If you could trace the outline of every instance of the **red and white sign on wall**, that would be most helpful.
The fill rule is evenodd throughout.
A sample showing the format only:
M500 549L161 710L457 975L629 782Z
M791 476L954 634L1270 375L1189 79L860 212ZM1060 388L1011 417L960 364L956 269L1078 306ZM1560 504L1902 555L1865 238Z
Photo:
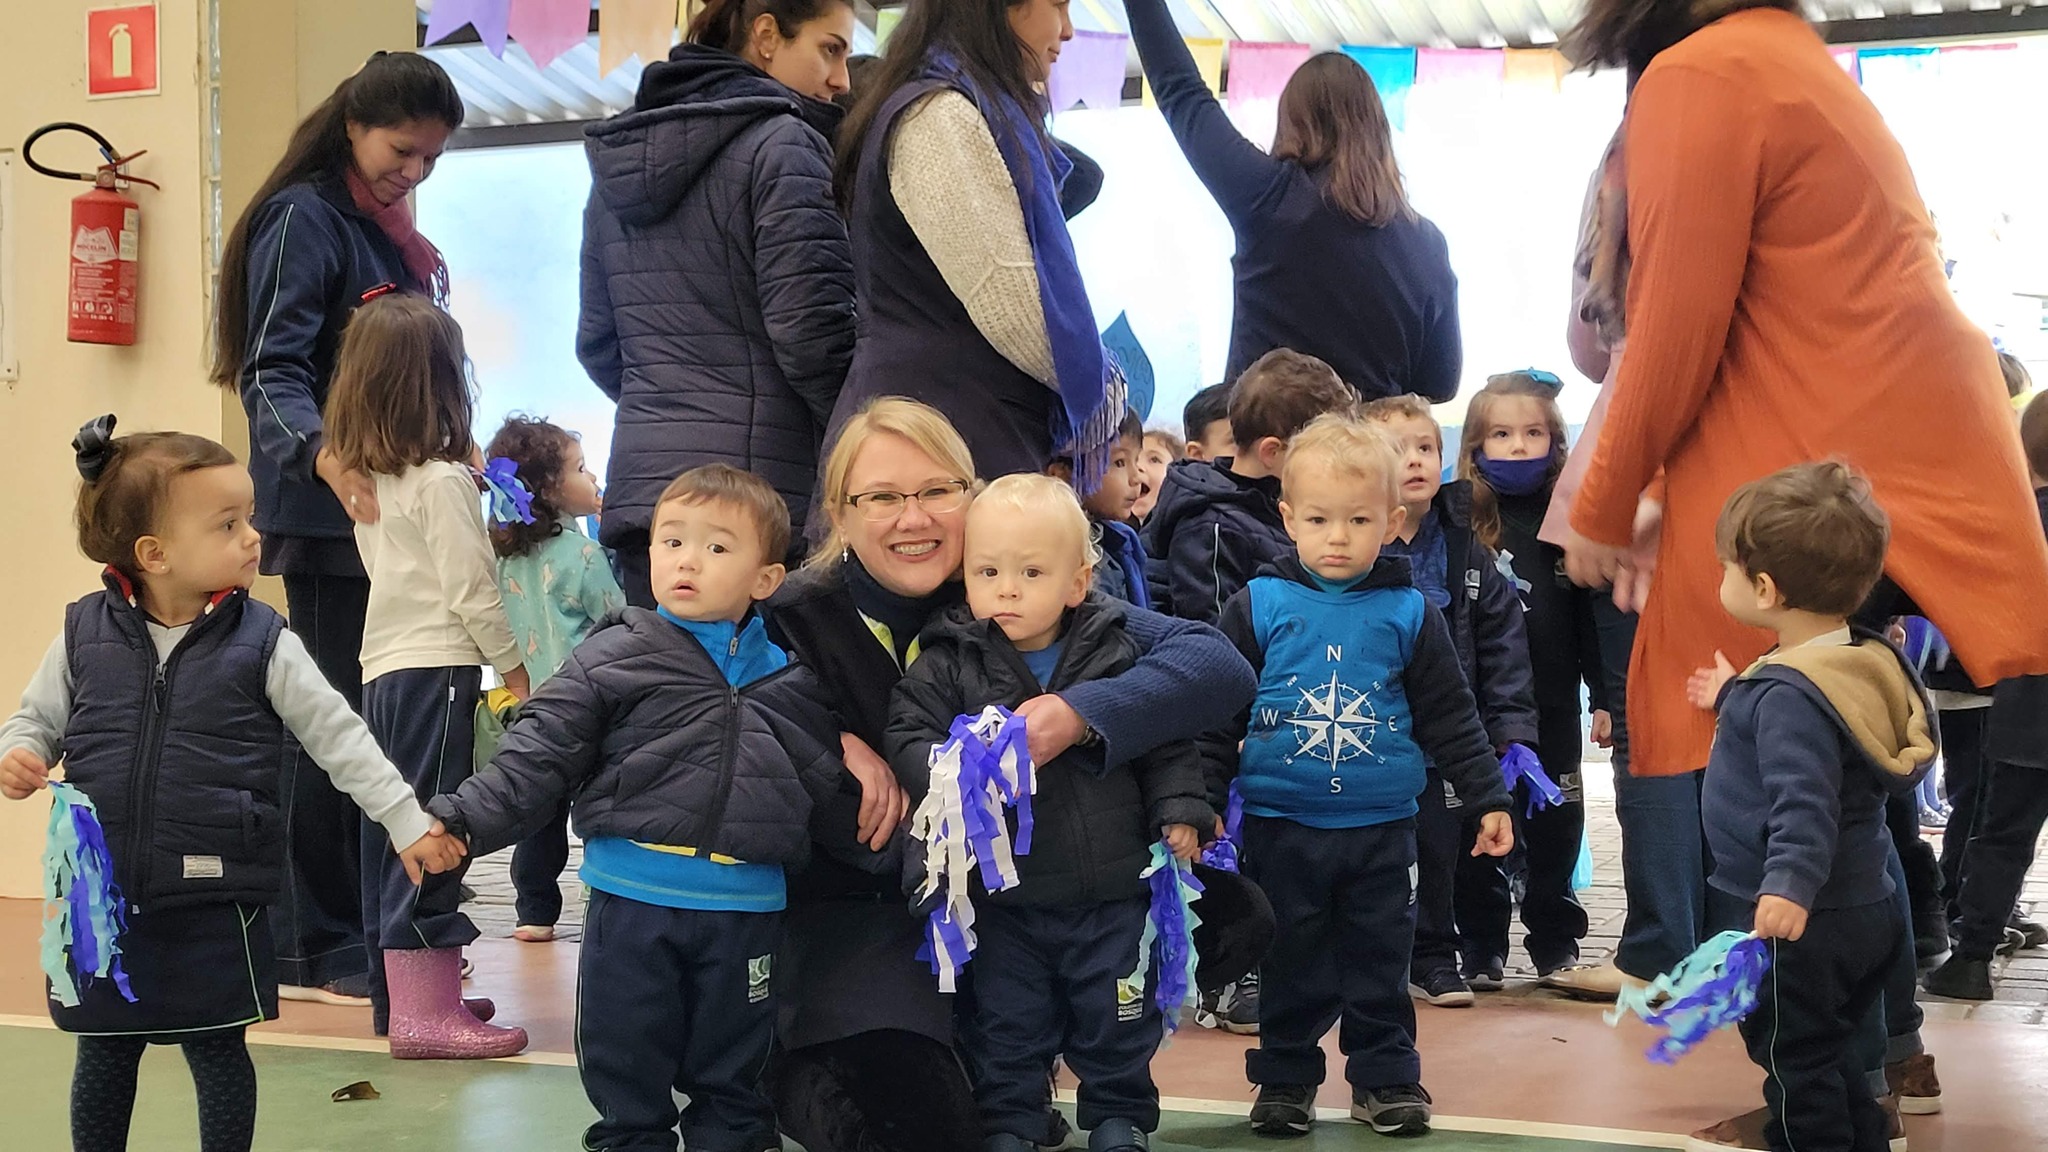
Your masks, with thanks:
M152 3L92 9L86 12L87 95L91 98L153 95L159 91L158 8Z

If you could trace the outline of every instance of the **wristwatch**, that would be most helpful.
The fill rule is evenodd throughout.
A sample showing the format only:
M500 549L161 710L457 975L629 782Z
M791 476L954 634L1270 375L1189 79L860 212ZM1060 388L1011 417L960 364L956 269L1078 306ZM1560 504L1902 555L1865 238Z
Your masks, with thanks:
M1103 739L1100 733L1084 719L1084 731L1076 742L1077 747L1094 747L1103 743Z

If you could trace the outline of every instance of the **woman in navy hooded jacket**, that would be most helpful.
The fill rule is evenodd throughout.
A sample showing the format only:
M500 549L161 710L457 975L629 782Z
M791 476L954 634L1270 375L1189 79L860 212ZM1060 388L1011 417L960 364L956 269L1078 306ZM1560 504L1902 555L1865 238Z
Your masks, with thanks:
M1392 146L1389 119L1368 74L1342 52L1311 57L1291 78L1280 96L1278 130L1270 156L1238 132L1203 79L1164 0L1126 0L1132 36L1162 112L1196 175L1211 193L1235 232L1233 329L1224 379L1233 380L1266 352L1282 347L1319 357L1366 400L1408 392L1442 403L1456 394L1463 364L1456 287L1443 235L1408 204Z
M655 498L681 471L722 462L765 477L788 502L800 553L825 432L854 344L853 280L846 231L832 200L830 135L837 129L855 23L849 0L711 0L692 21L684 44L645 71L632 109L590 128L586 145L594 182L585 217L578 357L593 380L617 405L601 538L618 553L629 603L654 608L648 582L647 535Z
M443 69L421 55L379 52L300 123L283 155L235 224L225 244L217 301L214 381L239 392L248 416L263 574L283 577L291 624L330 683L360 712L362 634L370 584L354 544L353 521L374 522L379 513L369 478L343 468L324 447L322 410L342 333L357 306L383 293L406 290L445 302L449 276L437 250L414 227L407 195L428 176L465 112L460 98ZM284 997L367 1005L367 979L361 927L358 811L301 752L283 780L288 877L273 923Z

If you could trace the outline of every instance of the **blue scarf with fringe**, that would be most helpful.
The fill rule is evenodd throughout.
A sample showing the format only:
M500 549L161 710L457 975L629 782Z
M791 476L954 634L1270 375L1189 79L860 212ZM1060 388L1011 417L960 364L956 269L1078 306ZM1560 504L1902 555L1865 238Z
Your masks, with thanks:
M1027 110L1002 94L984 91L949 52L939 51L928 60L922 77L945 83L971 98L991 129L1020 202L1037 275L1040 298L1061 402L1053 411L1051 432L1055 454L1073 460L1074 485L1084 496L1096 490L1106 469L1128 401L1123 376L1102 344L1059 199L1059 190L1073 166L1062 151L1047 146L1042 109Z

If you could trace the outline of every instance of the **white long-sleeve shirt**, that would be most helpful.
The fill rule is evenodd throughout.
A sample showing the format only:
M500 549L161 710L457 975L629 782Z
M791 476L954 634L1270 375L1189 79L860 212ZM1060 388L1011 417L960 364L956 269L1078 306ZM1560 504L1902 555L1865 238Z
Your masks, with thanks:
M401 670L491 664L501 675L521 667L522 655L505 613L497 580L497 563L486 533L479 491L468 467L437 460L396 475L374 476L380 515L377 523L355 525L356 542L371 583L361 656L363 681Z
M395 846L405 848L426 834L433 822L394 765L383 754L369 730L325 678L298 637L286 629L279 637L266 670L265 688L268 702L303 748L328 775L338 790L350 796L366 815L385 828ZM19 747L29 750L48 763L56 761L71 712L74 692L64 636L61 632L49 647L24 692L20 709L0 725L0 755ZM152 622L147 626L161 666L191 629L191 624L168 628Z

